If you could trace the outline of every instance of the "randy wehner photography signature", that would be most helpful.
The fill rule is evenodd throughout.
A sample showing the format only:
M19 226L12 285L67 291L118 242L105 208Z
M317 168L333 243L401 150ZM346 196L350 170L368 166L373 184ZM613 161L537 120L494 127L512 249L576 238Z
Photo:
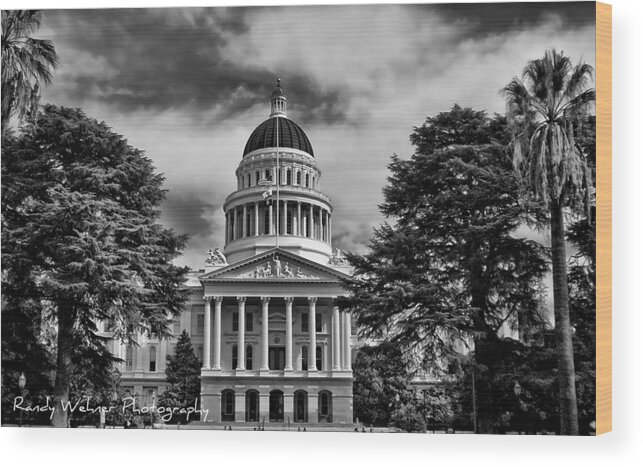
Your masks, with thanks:
M50 396L47 395L45 404L26 404L23 397L18 396L14 398L13 411L22 411L32 413L44 413L49 412L49 418L52 419L54 414L59 407L63 410L72 413L76 412L80 413L103 414L110 413L120 410L123 414L129 411L135 415L151 414L156 413L163 422L168 422L175 415L184 415L188 417L192 414L203 414L203 421L207 420L209 410L198 408L196 402L193 407L182 407L158 406L154 403L151 405L137 406L136 397L126 397L121 400L120 404L108 405L90 405L90 401L88 397L82 398L74 402L70 401L59 401L59 405L52 403Z

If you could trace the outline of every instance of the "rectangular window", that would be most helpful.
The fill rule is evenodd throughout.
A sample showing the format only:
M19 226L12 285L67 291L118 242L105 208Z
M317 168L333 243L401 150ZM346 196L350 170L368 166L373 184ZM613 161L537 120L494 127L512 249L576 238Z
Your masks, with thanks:
M301 332L308 332L308 312L302 312L301 315Z
M351 335L357 335L357 327L356 322L355 320L351 320Z
M248 332L252 332L253 330L253 313L251 312L246 312L246 320L245 324L246 328L245 330Z
M203 335L204 333L204 317L206 317L202 314L198 314L197 317L196 334Z
M322 347L318 346L317 348L316 346L316 367L318 371L321 371L322 369L322 364L323 360Z
M181 333L181 325L180 318L175 318L173 324L173 333L177 335Z
M321 333L322 331L322 314L320 313L316 313L316 321L315 323L316 327L316 331L317 333Z
M239 318L238 311L234 311L232 315L232 331L238 331L239 327Z
M248 370L252 370L253 366L253 347L249 345L246 348L246 369Z
M156 370L156 363L157 351L155 346L150 346L149 349L149 371L151 372L155 372Z
M238 365L238 347L237 345L233 345L232 350L232 357L231 361L232 365L232 369L236 369Z
M304 346L303 348L302 346L301 370L305 372L308 368L308 348Z
M129 344L126 348L125 369L127 371L131 371L133 366L133 347Z

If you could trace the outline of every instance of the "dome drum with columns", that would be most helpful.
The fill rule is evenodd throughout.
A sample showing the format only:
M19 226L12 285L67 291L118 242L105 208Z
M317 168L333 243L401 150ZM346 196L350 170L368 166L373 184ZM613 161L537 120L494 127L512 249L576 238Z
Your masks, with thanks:
M226 223L225 234L225 253L230 261L238 261L248 256L261 253L274 246L279 236L279 246L317 262L327 263L332 254L331 241L331 225L332 205L329 198L320 191L321 173L313 156L312 146L304 131L294 122L287 118L286 96L279 82L271 96L271 113L269 119L260 124L252 133L246 145L241 163L236 171L238 189L227 198L224 207Z

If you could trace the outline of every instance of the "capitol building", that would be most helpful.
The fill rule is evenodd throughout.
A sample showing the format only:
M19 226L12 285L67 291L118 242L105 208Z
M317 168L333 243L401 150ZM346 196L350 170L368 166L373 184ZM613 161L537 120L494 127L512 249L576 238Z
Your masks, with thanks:
M174 336L186 329L201 362L201 407L209 412L205 423L231 426L264 424L268 427L353 426L353 406L351 352L355 339L350 313L336 306L336 298L345 294L340 280L350 277L350 269L339 250L334 251L331 244L333 204L321 189L321 173L311 143L302 128L287 117L287 98L279 82L270 97L270 116L251 132L236 172L237 189L228 196L223 207L225 219L225 246L209 251L202 269L190 272L187 286L191 295L186 309L174 323ZM176 339L153 340L140 335L139 346L127 346L114 341L114 353L122 358L122 386L141 397L143 405L164 391L166 355L172 353Z

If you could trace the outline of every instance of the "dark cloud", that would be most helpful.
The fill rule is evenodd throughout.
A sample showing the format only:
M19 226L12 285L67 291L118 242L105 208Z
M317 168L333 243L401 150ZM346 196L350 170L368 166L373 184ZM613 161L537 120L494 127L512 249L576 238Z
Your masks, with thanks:
M265 103L281 70L271 70L263 67L233 63L222 55L222 48L230 40L247 31L246 15L251 9L245 8L171 9L52 10L47 12L46 24L55 31L54 40L62 61L72 59L71 54L87 53L94 58L103 60L108 71L66 70L65 96L78 101L93 100L115 107L121 111L185 109L197 117L201 112L216 108L229 117L247 110L257 103ZM324 122L341 121L345 116L341 89L322 90L316 80L300 71L295 71L283 76L290 92L297 93L297 118L303 122Z
M562 20L564 30L577 29L589 25L595 24L595 2L517 2L515 3L450 3L416 6L416 7L434 12L453 25L462 28L465 39L495 35L537 26L551 19L552 14L557 16Z
M196 237L200 236L207 237L212 233L213 226L210 220L214 213L219 214L221 207L205 199L202 195L195 193L191 193L185 189L180 191L170 191L162 207L162 216L161 221L165 226L170 227L182 234L188 233L192 237Z

